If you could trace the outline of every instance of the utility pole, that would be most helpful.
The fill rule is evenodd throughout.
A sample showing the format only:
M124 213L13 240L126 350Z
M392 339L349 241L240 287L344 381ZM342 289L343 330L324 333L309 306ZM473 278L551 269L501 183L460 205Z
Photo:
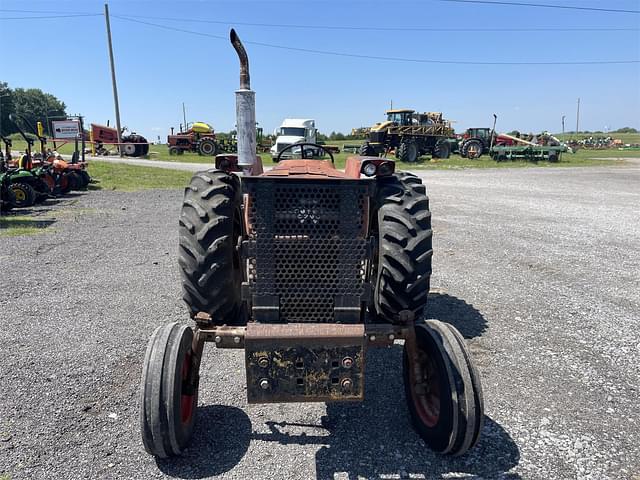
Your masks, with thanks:
M183 101L182 103L183 115L183 119L185 127L185 131L189 129L187 127L186 114L185 104Z
M580 107L580 98L578 98L577 100L577 104L576 123L576 136L578 135L579 129L579 125Z
M116 121L117 136L118 146L118 151L120 152L120 156L124 156L121 147L121 128L119 106L117 87L116 80L114 60L111 34L109 13L108 4L105 3L104 7L108 42L109 53L111 72Z
M562 134L563 140L562 139L563 143L565 140L564 135L565 137L565 115L562 115Z

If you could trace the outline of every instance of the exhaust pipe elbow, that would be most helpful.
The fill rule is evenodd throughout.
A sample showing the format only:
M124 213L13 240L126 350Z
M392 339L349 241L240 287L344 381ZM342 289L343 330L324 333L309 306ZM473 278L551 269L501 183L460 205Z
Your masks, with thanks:
M250 90L250 82L249 65L248 56L244 47L239 37L233 28L230 32L230 39L231 43L236 51L238 55L240 63L240 89L246 90Z

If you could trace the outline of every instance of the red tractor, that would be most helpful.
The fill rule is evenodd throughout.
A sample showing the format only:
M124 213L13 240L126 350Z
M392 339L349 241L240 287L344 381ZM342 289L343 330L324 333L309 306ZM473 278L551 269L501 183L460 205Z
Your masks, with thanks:
M108 126L96 124L91 124L91 139L95 142L96 152L106 154L108 153L103 145L116 144L120 150L124 155L132 157L140 157L149 154L149 143L145 137L134 132L121 136L121 144L118 146L118 139L117 130ZM123 134L126 132L127 128L125 126L122 130Z
M214 156L220 151L220 147L216 139L216 136L212 127L204 122L195 122L188 130L175 134L168 135L167 140L170 155L181 155L185 152L191 152L203 155Z
M205 342L244 351L248 403L363 401L365 387L365 358L369 349L393 347L397 339L403 341L403 374L408 411L417 434L435 451L459 456L477 443L483 424L483 400L480 378L462 336L452 325L423 317L430 285L432 249L431 213L425 187L417 176L396 170L394 160L356 155L347 159L345 171L335 169L332 152L324 150L330 159L318 159L314 152L325 148L316 144L294 144L281 151L276 167L266 172L256 151L255 94L250 88L247 53L233 29L230 36L241 62L241 88L236 92L238 139L238 155L217 155L214 169L196 173L186 188L179 223L179 257L183 294L193 325L176 322L156 328L150 339L144 360L140 411L142 440L147 452L161 458L182 453L193 432L198 405L199 371Z

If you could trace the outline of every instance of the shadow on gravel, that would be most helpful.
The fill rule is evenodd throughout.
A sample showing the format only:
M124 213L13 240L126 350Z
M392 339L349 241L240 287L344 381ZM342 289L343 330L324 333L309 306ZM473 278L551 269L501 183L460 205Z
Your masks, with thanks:
M427 448L411 427L405 402L401 371L402 346L398 345L385 350L374 350L368 353L365 401L361 403L327 403L327 414L315 425L310 425L282 422L265 422L271 433L261 434L255 433L250 437L254 440L278 442L282 444L313 445L322 445L316 454L316 477L321 480L332 479L337 472L349 479L366 478L378 478L386 476L437 478L449 477L453 474L463 474L486 478L519 479L519 475L508 472L519 463L520 455L518 447L510 436L497 422L486 416L483 431L478 445L464 456L457 458L437 455ZM309 428L307 434L299 434L301 429ZM322 435L318 435L318 429L325 429Z
M464 337L468 339L480 336L487 330L487 321L481 313L474 307L463 300L451 295L440 293L429 293L426 311L426 318L431 319L437 319L450 324L456 327Z
M196 479L219 475L232 469L238 464L245 454L249 446L252 428L250 420L243 410L230 406L212 405L198 408L197 419L194 434L189 446L182 456L156 460L158 468L167 475L180 478Z

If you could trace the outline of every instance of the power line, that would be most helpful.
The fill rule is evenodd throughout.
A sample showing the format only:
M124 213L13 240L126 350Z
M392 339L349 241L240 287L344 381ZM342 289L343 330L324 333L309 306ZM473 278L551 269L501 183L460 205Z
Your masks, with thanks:
M286 46L254 41L246 41L245 39L244 43L271 48L317 54L335 56L375 60L417 63L446 64L467 65L579 65L629 64L640 63L640 60L602 61L547 62L489 62L424 59L379 56L330 51ZM228 41L226 36L217 35L200 32L143 21L123 16L116 15L112 15L112 17L127 21L151 26L162 29Z
M41 19L67 18L85 17L98 16L102 16L102 14L71 14L69 15L60 15L40 16L18 17L0 17L0 20L20 20Z
M348 31L360 31L405 32L409 31L424 32L526 32L573 31L640 31L640 28L626 27L566 27L562 26L556 27L414 27L410 26L400 27L393 27L337 25L313 25L245 22L188 18L164 17L157 17L126 14L127 18L140 18L150 20L162 20L194 23L215 24L231 26L235 25L256 27L325 30ZM46 10L0 9L0 12L50 14L58 14L54 16L6 17L0 17L0 20L17 20L78 17L83 16L99 16L103 13L75 12L66 12ZM515 5L537 5L520 3L472 0L439 0L466 3L504 4ZM555 8L565 8L552 5L539 5L544 7ZM582 7L567 7L584 9Z
M320 25L285 24L271 23L253 23L217 20L187 18L163 17L154 17L138 15L132 15L127 14L126 18L141 18L149 20L160 20L210 24L214 24L232 26L243 26L277 28L328 30L367 31L395 32L399 31L404 32L410 31L427 32L506 32L561 31L640 31L638 28L616 27L524 27L520 28L514 27L482 27L478 28L452 27L383 27Z
M52 14L61 14L82 15L86 14L95 15L102 15L101 13L95 12L66 12L58 10L52 11L54 10L35 10L13 9L0 9L0 12L21 13Z
M464 3L477 4L498 5L519 6L524 6L544 8L566 9L573 10L594 11L616 13L625 13L640 14L640 10L610 9L606 8L573 6L561 5L540 4L536 3L515 2L480 0L438 0L444 2Z

